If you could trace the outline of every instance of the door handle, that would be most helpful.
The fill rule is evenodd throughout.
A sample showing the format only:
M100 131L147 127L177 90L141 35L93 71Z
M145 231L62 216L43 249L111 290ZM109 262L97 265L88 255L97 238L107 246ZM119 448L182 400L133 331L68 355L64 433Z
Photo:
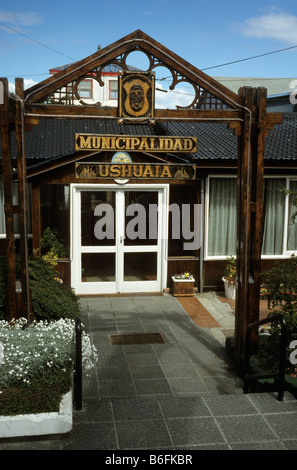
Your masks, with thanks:
M123 243L126 237L124 236L120 236L120 243Z

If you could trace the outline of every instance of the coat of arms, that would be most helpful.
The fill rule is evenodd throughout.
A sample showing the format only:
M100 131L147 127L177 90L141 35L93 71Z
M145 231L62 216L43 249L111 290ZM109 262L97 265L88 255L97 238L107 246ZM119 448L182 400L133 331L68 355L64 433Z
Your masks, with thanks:
M124 71L119 74L119 115L121 118L132 119L149 119L154 117L154 103L155 77L153 72L136 72Z

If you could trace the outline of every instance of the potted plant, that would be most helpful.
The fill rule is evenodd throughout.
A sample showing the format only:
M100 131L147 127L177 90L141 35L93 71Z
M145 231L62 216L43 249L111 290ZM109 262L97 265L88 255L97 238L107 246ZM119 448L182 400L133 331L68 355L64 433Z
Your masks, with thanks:
M192 274L188 272L184 272L186 273L176 274L172 276L173 286L173 296L193 296L194 294L194 286L195 280Z
M22 318L9 323L4 321L0 322L1 359L0 366L0 437L3 438L62 433L69 432L72 428L72 380L75 352L74 320L66 319L51 322L41 321L28 324L26 319ZM82 348L83 366L85 371L94 366L95 356L95 349L91 345L89 337L83 331L82 342Z
M75 336L75 319L81 314L78 299L69 287L65 286L52 267L52 263L38 255L29 258L30 287L32 292L32 310L34 321L29 323L23 318L9 322L5 321L5 295L7 284L6 268L7 264L5 259L0 259L0 438L38 435L68 432L72 426L72 393L74 362ZM89 368L93 367L96 359L95 350L92 346L89 337L82 330L82 350L83 366L86 373Z
M225 294L226 298L231 299L235 299L236 295L236 260L234 256L227 257L228 261L228 262L224 272L224 275L222 279L224 283Z
M265 293L267 297L269 313L268 318L276 314L282 314L285 320L286 326L286 372L285 376L286 388L297 398L297 354L296 350L297 328L297 298L296 294L297 276L297 257L293 255L290 259L283 262L278 262L268 271L262 274L265 281ZM279 367L280 327L278 322L269 323L259 328L259 338L257 352L252 358L251 364L254 373L277 373ZM268 379L264 378L258 381L260 386L264 389L267 387L275 388L274 379Z

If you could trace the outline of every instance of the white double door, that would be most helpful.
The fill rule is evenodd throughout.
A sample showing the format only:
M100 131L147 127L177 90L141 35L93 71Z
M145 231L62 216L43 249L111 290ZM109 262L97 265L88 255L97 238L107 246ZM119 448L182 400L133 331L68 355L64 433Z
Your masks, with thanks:
M167 269L166 257L167 245L166 241L168 185L156 186L148 185L128 185L124 187L117 185L72 185L71 191L72 197L72 238L71 284L77 294L129 293L138 292L160 292L166 287Z

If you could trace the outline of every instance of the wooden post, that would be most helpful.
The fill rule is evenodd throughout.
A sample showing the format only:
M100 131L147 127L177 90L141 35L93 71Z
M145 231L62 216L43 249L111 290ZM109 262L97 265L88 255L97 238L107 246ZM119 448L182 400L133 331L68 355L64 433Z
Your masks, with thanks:
M15 88L18 99L16 99L16 136L17 156L18 178L18 213L20 237L21 267L21 292L19 295L20 299L18 316L24 316L31 323L31 308L29 282L28 259L28 212L27 189L26 161L25 150L25 129L23 105L22 101L24 96L24 92L23 79L16 78L15 83Z
M264 174L264 159L265 139L267 131L266 126L266 116L267 90L264 88L258 88L255 92L254 96L255 112L255 120L252 135L252 174L251 197L251 236L250 259L250 272L254 283L250 285L250 323L259 319L260 301L261 269L261 261L263 234L263 222ZM257 331L254 332L250 340L254 342L254 350L258 340Z
M6 295L6 318L8 322L17 317L16 316L16 284L15 261L15 245L13 227L13 200L12 177L11 151L10 142L10 104L8 88L8 80L5 78L1 78L0 80L3 85L3 104L0 105L1 129L2 163L2 168L4 189L5 209L6 235L6 248L8 275L8 287Z
M263 186L264 164L264 152L266 128L266 90L246 87L239 90L239 94L242 98L242 103L245 108L242 113L242 131L239 139L238 156L237 217L237 265L238 281L235 310L235 360L240 363L244 349L245 337L248 326L259 319L260 284L263 211ZM257 343L257 331L251 337L251 345L255 350Z

